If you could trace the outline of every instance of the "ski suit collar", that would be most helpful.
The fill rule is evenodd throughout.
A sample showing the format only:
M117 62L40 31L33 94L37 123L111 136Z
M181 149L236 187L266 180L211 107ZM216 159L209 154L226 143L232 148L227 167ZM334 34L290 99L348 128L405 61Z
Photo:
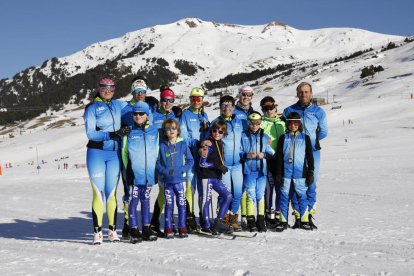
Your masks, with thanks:
M276 122L280 121L280 119L278 115L276 113L274 118L270 118L265 116L263 118L264 121Z
M312 106L312 102L308 102L310 103L306 106L302 106L300 103L300 101L299 101L295 104L299 105L297 106L304 110L306 108L308 108Z
M111 101L111 99L107 100L103 99L102 100L99 96L95 98L94 101L95 102L103 102L107 104L109 104Z
M289 135L290 134L297 136L300 132L299 131L293 132L294 131L289 131Z
M179 136L176 138L176 144L182 141L184 141L184 139ZM168 146L168 144L169 140L163 140L163 143Z
M201 108L199 109L195 109L194 107L190 106L189 108L192 112L196 114L200 114L201 112Z
M133 107L137 101L133 98L132 98L130 102L130 103Z
M138 124L134 121L134 127L140 129L142 129L142 126ZM150 123L148 119L145 124L145 129L147 129L150 125Z
M162 108L164 107L160 107L159 112L164 115L170 115L171 113L171 111L167 111Z
M253 111L253 108L251 106L251 102L248 107L243 106L240 102L239 100L236 105L236 108L246 113L249 113Z
M220 117L225 121L231 121L236 117L235 114L233 114L229 117L224 117L221 113Z

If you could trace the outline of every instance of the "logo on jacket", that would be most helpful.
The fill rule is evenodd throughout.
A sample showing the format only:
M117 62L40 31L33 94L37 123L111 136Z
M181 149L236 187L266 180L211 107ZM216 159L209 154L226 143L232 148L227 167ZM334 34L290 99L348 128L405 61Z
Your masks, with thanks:
M162 120L158 120L154 121L154 124L161 123L164 121Z
M155 140L155 136L153 135L148 135L149 140Z
M96 111L100 111L105 109L105 107L99 107L101 108L97 108Z
M140 136L130 136L130 139L135 140L135 139L139 139L142 137Z
M98 173L100 174L93 174L92 173L91 178L103 177L103 173Z
M197 122L197 120L195 119L190 119L191 122Z
M166 153L166 157L170 157L172 155L176 153L177 152L174 152L170 154L168 153Z

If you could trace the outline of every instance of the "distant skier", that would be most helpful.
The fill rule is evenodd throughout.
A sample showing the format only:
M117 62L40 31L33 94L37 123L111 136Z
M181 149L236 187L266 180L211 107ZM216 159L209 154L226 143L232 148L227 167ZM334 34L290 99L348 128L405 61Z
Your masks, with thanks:
M112 99L115 91L115 84L111 79L105 78L99 82L98 92L93 101L86 106L84 116L86 132L89 141L87 145L87 159L86 161L93 192L92 213L94 228L94 233L93 244L100 244L103 242L102 229L102 221L104 209L103 203L106 197L107 204L106 209L108 217L109 226L108 239L111 242L119 242L119 238L116 232L117 202L116 199L116 189L119 179L120 173L121 145L120 147L121 137L130 133L131 129L127 126L121 128L121 111L123 103Z
M317 228L313 221L313 217L316 211L317 204L316 197L316 184L318 176L320 163L320 146L319 141L325 138L328 133L327 120L325 111L321 108L311 103L311 98L313 95L312 88L310 84L306 82L301 82L297 88L297 94L299 101L295 104L285 109L283 113L283 117L287 118L287 115L292 112L300 113L303 126L303 132L310 137L312 143L312 147L315 166L314 177L314 184L309 187L307 191L307 195L309 207L309 222L313 230L316 230ZM292 198L292 205L295 210L298 210L298 203L296 198ZM299 212L295 211L295 217L298 222L300 218Z

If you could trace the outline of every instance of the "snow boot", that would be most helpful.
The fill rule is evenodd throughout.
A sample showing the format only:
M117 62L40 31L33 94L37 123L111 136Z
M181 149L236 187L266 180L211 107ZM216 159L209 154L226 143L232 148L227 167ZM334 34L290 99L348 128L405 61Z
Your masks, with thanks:
M300 228L306 230L312 230L310 224L307 222L301 222Z
M266 210L265 222L266 222L267 227L271 228L269 229L273 229L275 228L277 223L276 214L274 210Z
M200 230L200 228L195 219L195 215L194 214L190 214L190 215L186 217L186 226L188 230L190 233L195 231L199 232Z
M122 231L122 236L124 239L128 239L129 237L129 226L127 220L125 220L124 225Z
M142 240L147 241L155 241L157 240L157 236L155 236L152 232L150 228L150 225L145 225L144 227L143 225L142 236Z
M109 225L108 240L109 242L118 243L120 242L120 239L117 234L116 230L116 226L114 225L110 226Z
M213 229L216 231L214 232L223 233L233 233L234 230L233 229L231 226L227 226L223 221L222 219L217 218L214 220L214 224Z
M278 232L284 232L282 231L287 230L288 226L288 223L286 222L281 222L276 226L275 231Z
M244 230L249 230L249 226L248 224L247 217L246 215L242 215L241 218L241 228Z
M258 230L258 228L256 226L255 217L253 216L247 216L247 229L251 232L257 232Z
M219 233L215 231L216 230L212 227L208 227L210 228L201 228L201 232L203 232L214 235L218 235Z
M309 221L309 225L310 225L312 231L319 229L317 227L313 222L314 217L312 216L314 215L310 214L308 216Z
M158 224L156 225L152 225L151 224L150 229L152 233L152 234L158 237L165 237L165 233L162 232L159 227L160 225Z
M165 238L168 239L174 239L174 236L171 228L166 228L164 232L165 232Z
M187 238L188 236L187 232L186 231L185 227L180 227L179 229L178 227L179 237L182 238Z
M99 245L103 243L103 236L102 232L101 227L95 227L93 241L93 245Z
M267 232L267 229L265 223L265 219L264 215L257 215L257 221L256 225L258 229L258 232Z
M139 232L138 227L134 227L130 229L129 234L129 239L132 244L138 243L142 242L142 237L140 231Z
M241 232L242 230L240 226L238 225L237 221L238 217L238 213L234 214L230 212L228 215L228 223L227 221L226 225L232 227L235 233L236 232Z
M295 217L295 221L294 225L290 228L295 229L300 229L301 225L301 223L300 219L299 219Z

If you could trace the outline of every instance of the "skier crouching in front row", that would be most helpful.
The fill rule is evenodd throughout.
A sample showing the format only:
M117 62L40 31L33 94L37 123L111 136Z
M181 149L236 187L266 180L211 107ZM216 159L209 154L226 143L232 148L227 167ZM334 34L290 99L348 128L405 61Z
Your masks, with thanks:
M164 121L162 125L162 136L163 140L160 145L156 168L158 172L160 185L162 185L162 190L164 191L165 211L165 235L167 239L175 238L172 231L173 224L172 221L172 214L174 205L174 195L175 193L179 219L178 227L179 236L182 238L188 237L186 230L186 200L185 196L186 188L186 172L192 168L194 161L191 152L189 148L183 139L179 137L181 133L179 121L169 118Z
M287 224L289 201L289 194L297 197L299 204L299 210L300 218L296 218L296 222L293 228L299 228L307 230L311 230L308 220L308 202L306 192L310 184L314 182L313 176L314 166L314 162L310 137L304 133L300 114L296 112L292 112L287 117L287 132L279 138L276 154L276 162L275 181L281 188L280 206L281 210L280 217L280 223L276 228L276 232L281 232L287 229Z
M153 235L150 229L150 196L151 188L155 183L155 170L159 143L158 130L154 125L150 125L149 118L149 107L147 103L140 101L134 105L132 114L134 121L131 132L128 136L123 136L122 149L122 160L126 169L127 181L129 188L129 202L128 206L129 222L129 238L132 244L143 241L154 241L158 238ZM140 200L141 202L142 234L139 232L137 220L137 207Z
M230 191L222 180L222 174L228 172L228 168L224 164L224 146L222 140L223 136L227 136L227 122L220 120L216 120L210 128L211 130L210 137L207 139L211 141L212 145L208 147L207 158L201 158L199 163L200 167L198 183L199 183L200 202L201 214L203 223L201 231L214 234L221 233L231 233L234 231L233 227L226 225L223 221L224 216L227 212L230 204L233 198ZM209 207L212 196L212 188L223 198L217 217L212 228L210 226L209 211Z

